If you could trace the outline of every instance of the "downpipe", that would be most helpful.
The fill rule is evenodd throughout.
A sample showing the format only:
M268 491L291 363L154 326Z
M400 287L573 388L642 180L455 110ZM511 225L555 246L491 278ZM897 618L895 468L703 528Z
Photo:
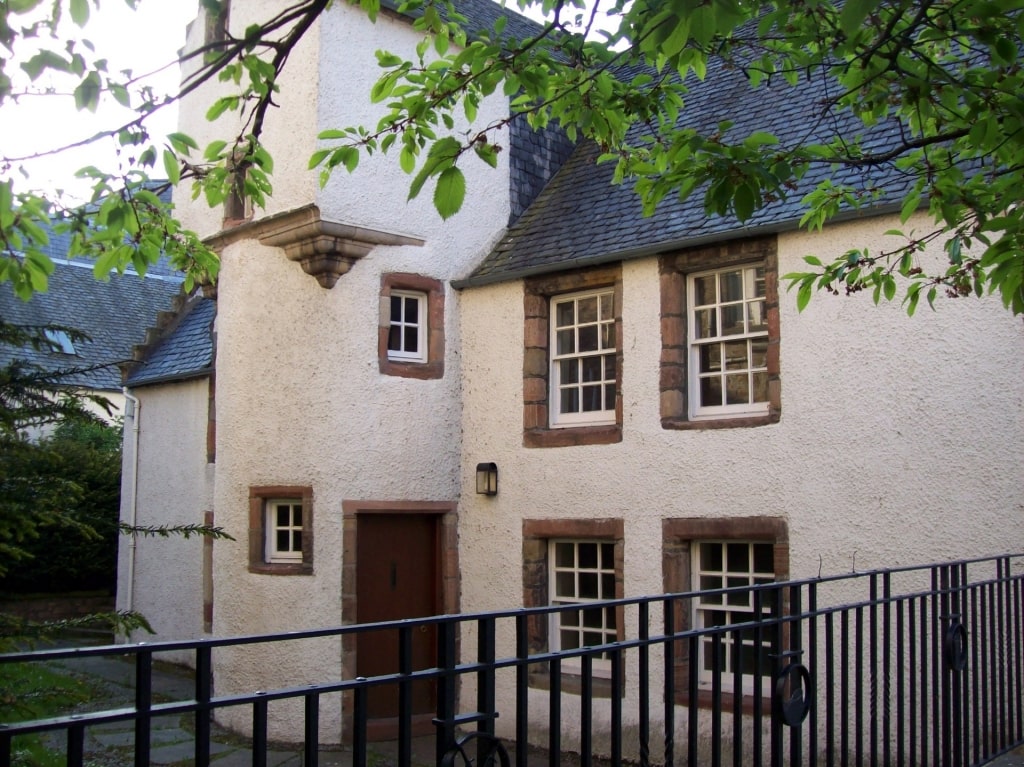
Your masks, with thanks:
M127 387L123 387L122 392L127 401L132 404L132 422L130 456L130 475L128 484L127 503L127 524L134 528L137 523L137 504L139 453L139 443L141 412L141 403L139 399L130 394ZM126 586L126 595L124 609L131 612L134 608L134 587L137 535L129 535Z

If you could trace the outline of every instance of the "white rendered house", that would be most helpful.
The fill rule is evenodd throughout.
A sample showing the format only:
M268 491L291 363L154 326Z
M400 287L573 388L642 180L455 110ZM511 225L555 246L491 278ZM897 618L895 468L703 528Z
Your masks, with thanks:
M888 202L813 234L797 230L796 202L768 206L747 223L705 218L700 200L667 203L648 219L627 188L610 186L591 149L511 124L497 169L466 165L469 193L463 211L443 222L425 198L406 203L408 179L391 159L374 156L321 189L307 163L320 129L376 120L367 93L377 74L374 49L410 49L419 39L408 20L392 13L371 24L359 10L335 3L298 49L267 137L278 170L269 209L240 221L185 199L177 201L186 225L202 233L223 257L215 299L195 299L127 377L138 403L123 512L140 524L213 521L236 540L143 542L123 551L119 600L149 616L161 639L265 633L416 616L612 598L1018 551L1024 546L1024 329L996 301L964 299L908 319L900 307L820 296L801 314L778 280L812 252L824 258L883 240L894 219ZM374 670L389 648L323 639L297 655L273 649L218 655L214 670L218 693L295 685ZM537 649L618 636L624 630L611 610L592 626L545 626L531 639ZM800 103L783 110L740 101L732 106L753 120L795 121ZM275 2L234 2L231 26L265 17ZM205 95L183 110L183 131L203 136ZM480 106L481 125L508 115L508 102L497 96ZM321 708L321 732L342 738L342 711ZM496 494L477 492L477 465L497 467ZM471 0L462 11L482 24L497 10L489 0ZM286 740L295 720L282 711L271 735ZM696 605L690 621L706 621L711 605ZM711 71L709 89L728 81L729 73ZM374 713L387 733L387 708Z

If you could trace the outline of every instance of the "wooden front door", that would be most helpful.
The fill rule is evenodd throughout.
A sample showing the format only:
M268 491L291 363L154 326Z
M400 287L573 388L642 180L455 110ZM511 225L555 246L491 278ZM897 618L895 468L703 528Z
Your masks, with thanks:
M359 624L436 615L441 613L438 528L440 517L432 514L406 514L373 513L357 515L356 616ZM358 633L356 648L357 675L366 677L399 672L399 636L396 630ZM375 740L397 737L398 685L371 687L368 698L369 736ZM413 671L436 666L436 631L433 626L414 629L412 640ZM413 685L412 703L415 722L425 727L421 731L428 732L436 703L436 686L429 681Z

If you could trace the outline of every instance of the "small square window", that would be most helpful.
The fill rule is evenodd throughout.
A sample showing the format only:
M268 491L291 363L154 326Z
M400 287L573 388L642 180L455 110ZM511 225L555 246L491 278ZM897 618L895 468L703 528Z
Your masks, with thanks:
M390 296L390 322L388 336L387 354L390 360L421 363L426 362L427 330L427 296L423 293L407 291L393 291Z
M303 557L302 539L303 535L303 505L301 499L267 499L266 504L266 562L271 563L288 563L301 562Z
M267 486L250 488L249 499L250 503L249 572L288 575L313 574L313 500L312 489L307 486Z
M441 281L421 275L404 273L388 273L381 276L381 286L378 331L378 356L380 372L385 375L424 380L443 378L445 353L444 318L445 288Z
M71 339L67 331L57 328L44 328L43 333L46 340L50 345L52 351L67 355L77 355L77 352Z

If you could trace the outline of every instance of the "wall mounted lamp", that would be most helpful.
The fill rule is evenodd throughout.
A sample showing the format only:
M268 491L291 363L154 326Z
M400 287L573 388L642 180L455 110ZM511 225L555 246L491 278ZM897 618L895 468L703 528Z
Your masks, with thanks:
M476 493L491 496L497 495L498 490L498 469L496 463L492 462L478 463L476 469Z

